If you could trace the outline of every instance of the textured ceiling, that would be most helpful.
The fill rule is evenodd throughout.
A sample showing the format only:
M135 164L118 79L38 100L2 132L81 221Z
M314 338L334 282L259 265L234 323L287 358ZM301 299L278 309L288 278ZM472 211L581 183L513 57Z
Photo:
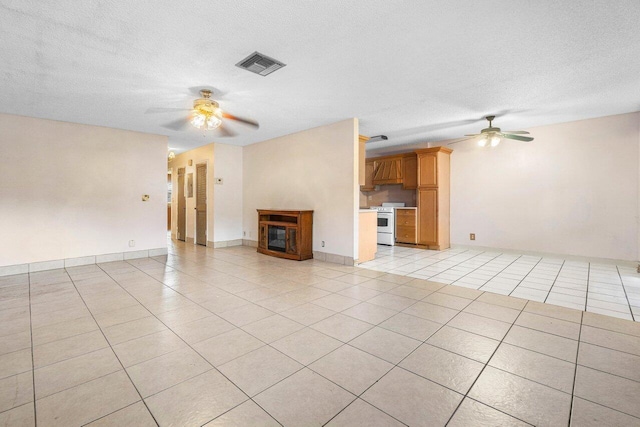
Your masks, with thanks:
M171 147L183 150L214 141L244 145L351 117L359 117L361 134L387 134L389 141L369 144L373 149L457 137L483 128L482 116L496 112L498 127L514 129L640 110L640 4L639 0L527 1L522 0L322 1L188 1L112 0L54 1L0 0L0 112L169 135ZM214 132L204 135L193 128L179 133L160 126L181 117L176 113L146 114L153 107L189 108L195 96L188 89L211 85L221 91L220 106L236 115L251 117L262 124L258 131L231 124L239 136L224 139ZM235 67L236 62L256 50L288 64L265 78Z

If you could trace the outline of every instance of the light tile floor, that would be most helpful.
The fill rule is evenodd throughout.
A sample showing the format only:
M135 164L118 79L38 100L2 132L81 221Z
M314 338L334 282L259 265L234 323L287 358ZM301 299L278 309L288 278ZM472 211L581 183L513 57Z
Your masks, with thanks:
M632 320L640 320L640 276L633 267L610 264L594 263L567 260L560 258L542 257L509 253L491 252L461 248L437 251L395 246L378 245L377 259L358 265L363 268L475 289L537 301Z
M80 426L202 426L320 426L380 426L611 425L640 426L640 324L617 318L420 279L316 261L294 262L264 256L247 247L213 249L175 243L169 256L110 263L0 278L0 426Z

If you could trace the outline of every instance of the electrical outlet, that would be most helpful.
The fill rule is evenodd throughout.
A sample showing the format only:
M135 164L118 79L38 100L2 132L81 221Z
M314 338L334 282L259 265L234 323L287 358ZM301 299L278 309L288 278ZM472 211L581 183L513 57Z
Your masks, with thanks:
M135 247L135 240L130 240L128 244L129 244L129 247Z
M321 244L322 247L325 247L325 241L322 241Z
M475 233L470 233L470 240L475 240L476 238L476 237Z

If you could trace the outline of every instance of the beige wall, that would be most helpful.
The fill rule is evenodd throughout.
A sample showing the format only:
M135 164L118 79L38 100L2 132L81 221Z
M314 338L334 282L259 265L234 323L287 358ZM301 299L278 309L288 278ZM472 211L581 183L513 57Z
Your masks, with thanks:
M457 148L452 157L452 242L469 244L468 233L476 232L476 245L625 260L638 260L638 202L639 146L638 142L640 113L633 113L528 129L536 139L528 144L504 142L494 150L480 150L469 144Z
M358 145L358 126L356 118L273 139L244 147L243 152L243 220L247 240L257 240L257 209L314 209L313 250L351 258L357 253L358 205L357 155ZM321 247L321 241L325 241L325 247Z
M0 266L12 265L151 249L166 248L166 171L167 137L100 127L0 114L0 221L2 228L0 251ZM148 202L141 201L143 193L151 196ZM129 240L135 240L135 247L128 247Z
M536 139L530 143L505 141L495 148L482 149L470 141L455 144L451 160L451 238L453 244L458 244L635 261L639 258L640 234L640 113L626 114L532 128L528 129ZM476 233L476 241L469 241L469 233ZM368 156L380 155L384 151L378 150L378 154L368 152Z
M243 239L242 207L243 199L242 195L243 189L243 147L217 143L214 143L214 162L215 178L222 178L222 184L214 185L214 195L215 199L214 210L214 242L228 242Z

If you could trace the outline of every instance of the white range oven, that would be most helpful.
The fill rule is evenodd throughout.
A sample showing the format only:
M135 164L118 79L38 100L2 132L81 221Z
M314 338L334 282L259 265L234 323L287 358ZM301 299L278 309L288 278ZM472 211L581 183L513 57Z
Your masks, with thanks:
M370 208L377 210L377 243L380 244L393 246L395 243L395 207L405 207L405 203L383 203L382 206L374 206Z

